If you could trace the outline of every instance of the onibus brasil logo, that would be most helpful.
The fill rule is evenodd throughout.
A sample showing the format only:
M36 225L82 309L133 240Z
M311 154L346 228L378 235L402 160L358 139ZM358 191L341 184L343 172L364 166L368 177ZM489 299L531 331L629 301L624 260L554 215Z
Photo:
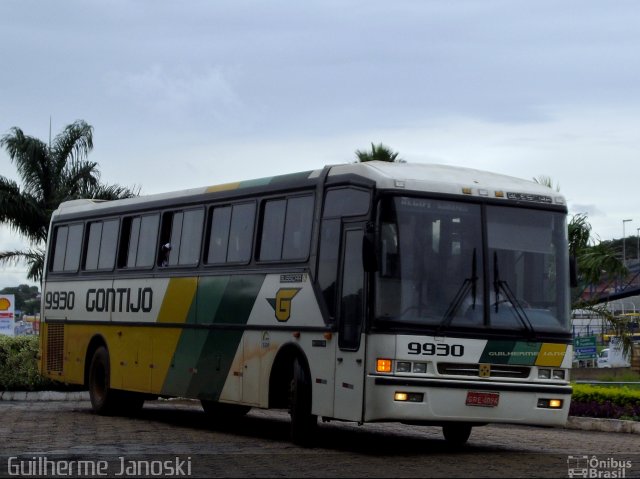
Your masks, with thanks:
M576 456L570 454L567 459L568 471L568 477L573 478L625 478L627 470L630 470L632 466L632 461L628 460L621 460L610 457L603 459L596 456L580 455Z

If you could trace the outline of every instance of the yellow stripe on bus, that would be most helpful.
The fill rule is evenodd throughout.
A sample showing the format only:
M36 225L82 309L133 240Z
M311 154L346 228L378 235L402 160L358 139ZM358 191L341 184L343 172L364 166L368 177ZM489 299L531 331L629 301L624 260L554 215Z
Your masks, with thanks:
M156 323L185 323L187 319L194 300L197 289L197 278L173 278L169 282ZM172 359L182 332L182 328L159 328L154 332L153 355L155 361L152 374L152 386L153 392L159 392L164 384Z
M543 343L538 354L535 364L537 366L560 367L565 356L567 348L567 345L563 344Z
M211 186L206 189L206 193L234 190L238 189L240 185L240 182L232 182L234 183L230 183L219 185Z

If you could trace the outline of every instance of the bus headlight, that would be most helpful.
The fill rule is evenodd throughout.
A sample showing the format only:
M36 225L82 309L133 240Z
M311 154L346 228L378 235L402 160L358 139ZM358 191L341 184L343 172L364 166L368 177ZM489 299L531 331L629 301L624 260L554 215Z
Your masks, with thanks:
M396 372L403 373L411 372L411 362L400 362L400 361L396 363Z
M539 369L538 372L538 378L541 379L550 379L551 377L551 370L549 369Z
M416 373L422 373L420 374L426 373L427 367L426 368L427 364L425 363L413 363L413 372Z
M554 368L553 373L553 379L565 380L565 371L563 370L555 370Z

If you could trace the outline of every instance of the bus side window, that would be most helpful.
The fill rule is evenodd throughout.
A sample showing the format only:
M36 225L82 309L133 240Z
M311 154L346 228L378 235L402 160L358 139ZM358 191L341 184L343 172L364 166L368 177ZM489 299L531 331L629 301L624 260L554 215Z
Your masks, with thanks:
M148 268L153 267L158 236L159 219L159 214L152 214L150 215L138 216L125 218L120 243L120 255L118 261L118 267L137 268Z
M163 214L160 240L158 252L158 266L191 265L196 265L199 259L204 215L204 208L192 209L192 210L168 212Z
M72 224L58 227L56 231L56 238L55 242L53 260L51 271L56 272L77 272L79 267L82 248L82 239L84 224Z
M231 223L229 234L229 245L227 255L227 262L248 262L251 257L252 240L253 236L255 215L255 203L249 203L247 204L234 205L233 208Z
M309 253L314 203L312 195L306 196L290 198L287 203L287 211L284 234L284 239L282 251L282 260L302 260L306 259Z
M331 322L335 319L335 311L336 307L335 302L338 262L340 247L340 219L330 219L328 220L323 220L321 228L320 246L318 272L318 277L317 282L322 292Z
M229 206L212 208L209 218L210 222L208 244L206 255L208 264L241 263L247 263L251 257L256 206L253 202Z
M119 222L116 218L112 220L100 221L89 223L89 231L88 238L86 242L86 251L84 263L84 270L88 271L103 270L112 270L115 263L117 240Z
M363 317L363 303L364 273L362 259L363 232L360 228L356 230L347 230L345 234L345 244L341 292L339 332L339 345L340 349L355 350L359 348Z
M262 218L262 231L258 259L262 261L275 261L284 260L299 261L307 259L310 247L314 200L312 195L265 201Z
M212 209L210 215L210 224L208 250L206 262L209 264L218 264L225 263L227 253L229 229L231 218L231 206L217 207Z

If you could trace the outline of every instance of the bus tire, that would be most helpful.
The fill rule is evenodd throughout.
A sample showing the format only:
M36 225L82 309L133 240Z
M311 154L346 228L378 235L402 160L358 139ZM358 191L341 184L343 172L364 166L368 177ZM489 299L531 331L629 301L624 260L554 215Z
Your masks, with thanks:
M93 410L98 414L103 415L112 415L117 411L119 403L118 398L118 393L110 387L110 367L109 354L105 346L100 346L95 351L91 360L89 372L89 394Z
M470 435L473 427L469 424L461 423L453 423L442 426L444 437L447 443L453 446L460 446L464 445L467 441Z
M89 372L89 393L93 410L100 415L112 415L116 414L129 415L133 415L139 412L143 407L146 397L143 393L115 390L110 387L110 360L108 351L104 345L97 348L92 357Z
M312 407L312 391L310 377L301 363L299 359L296 358L293 364L293 375L291 383L290 407L291 425L290 431L291 439L295 444L306 447L312 447L317 430L317 417L311 413Z

